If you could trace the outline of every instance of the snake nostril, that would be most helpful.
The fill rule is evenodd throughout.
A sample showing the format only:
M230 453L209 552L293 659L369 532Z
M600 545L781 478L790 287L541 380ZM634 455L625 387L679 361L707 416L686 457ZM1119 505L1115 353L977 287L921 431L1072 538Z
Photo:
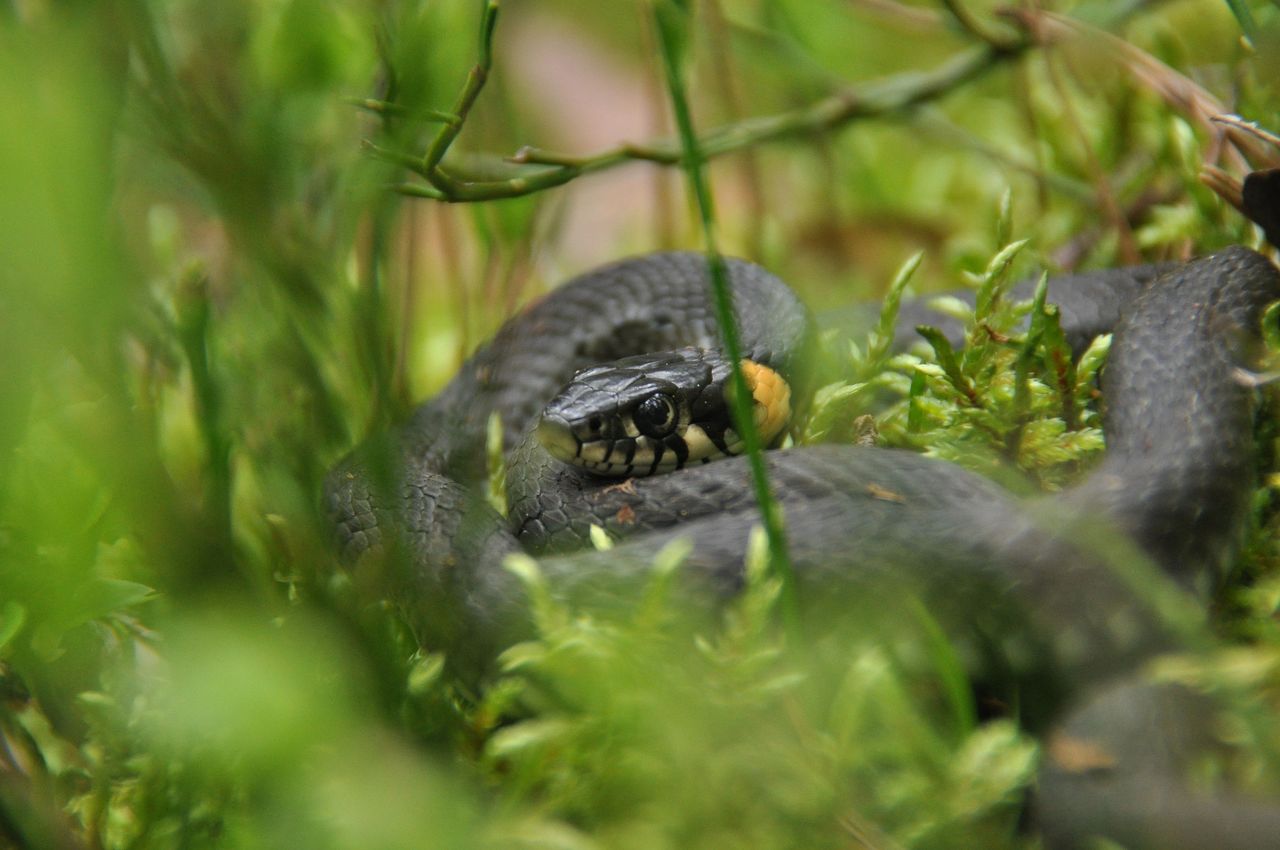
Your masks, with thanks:
M598 433L602 427L602 419L598 416L593 416L588 419L588 428L593 433Z

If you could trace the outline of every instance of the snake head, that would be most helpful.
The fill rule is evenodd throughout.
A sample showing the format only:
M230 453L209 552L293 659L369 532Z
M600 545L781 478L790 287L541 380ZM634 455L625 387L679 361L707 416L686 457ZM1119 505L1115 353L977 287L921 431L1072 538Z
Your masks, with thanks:
M598 475L622 477L668 471L738 453L743 449L741 437L733 430L726 390L730 373L729 361L716 351L685 347L674 351L631 357L581 370L544 410L536 431L542 444L555 458L584 468ZM789 389L784 379L766 366L746 360L743 365L753 397L756 424L766 444L779 435L790 417Z

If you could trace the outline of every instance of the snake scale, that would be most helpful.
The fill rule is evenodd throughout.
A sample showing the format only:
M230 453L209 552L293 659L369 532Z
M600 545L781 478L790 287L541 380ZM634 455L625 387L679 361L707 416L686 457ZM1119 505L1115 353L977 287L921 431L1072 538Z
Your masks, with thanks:
M1087 741L1108 754L1105 770L1082 770L1046 757L1035 806L1037 824L1048 848L1082 847L1095 835L1136 847L1280 847L1280 807L1226 794L1210 797L1193 792L1180 780L1184 764L1207 746L1200 698L1175 688L1143 684L1132 671L1176 641L1149 606L1113 568L1116 549L1139 552L1185 587L1202 587L1223 578L1245 523L1254 468L1254 391L1240 377L1258 340L1263 310L1280 296L1280 275L1266 258L1240 247L1186 264L1115 270L1052 280L1049 289L1074 348L1114 327L1115 337L1102 380L1107 456L1081 483L1061 493L1024 501L953 465L906 451L820 444L766 453L768 473L787 521L801 595L815 608L851 594L909 592L923 597L954 632L996 628L1023 651L1005 666L1028 665L1057 685L1041 689L1043 705L1025 707L1026 721L1036 732ZM658 545L680 535L693 543L681 573L712 596L728 596L740 587L747 532L758 520L744 459L732 458L649 477L610 482L552 458L533 435L541 410L576 372L593 364L652 351L720 346L701 254L654 254L604 267L570 282L508 323L444 390L398 431L373 442L334 468L325 492L343 550L380 592L397 598L424 644L448 648L455 664L476 669L529 629L523 587L500 563L508 552L527 550L542 555L541 569L556 592L600 604L627 604L629 590L644 579ZM753 264L732 260L728 267L746 357L782 372L803 394L812 336L809 314L781 282ZM508 458L509 519L499 516L476 491L484 473L485 423L499 411ZM581 551L592 523L624 541L608 553ZM957 331L919 305L906 305L907 315Z

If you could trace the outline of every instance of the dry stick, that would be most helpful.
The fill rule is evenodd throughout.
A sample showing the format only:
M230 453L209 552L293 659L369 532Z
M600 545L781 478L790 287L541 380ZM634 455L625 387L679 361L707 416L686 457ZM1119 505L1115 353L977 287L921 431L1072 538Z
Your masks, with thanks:
M1263 169L1280 167L1280 138L1235 115L1216 115L1210 120L1226 127L1228 138L1249 157L1254 166ZM1205 164L1199 176L1199 180L1226 201L1247 219L1253 220L1253 216L1244 208L1243 185L1241 180L1213 164Z
M1239 213L1248 218L1243 202L1243 186L1240 180L1224 170L1212 164L1202 166L1202 170L1198 177L1199 181L1228 203Z
M1232 114L1218 114L1210 117L1212 123L1226 127L1228 136L1232 142L1257 168L1280 168L1280 138L1253 123Z
M703 156L694 127L686 95L677 42L685 21L676 19L682 14L671 0L655 0L652 8L663 67L673 111L683 148L685 169L700 215L709 266L716 317L719 322L726 355L730 362L732 391L730 398L734 422L744 442L754 490L768 546L771 573L780 580L780 606L785 630L798 639L801 627L795 578L789 555L781 513L769 487L760 438L752 416L751 397L741 366L742 351L734 318L726 264L719 251L712 197L705 177Z

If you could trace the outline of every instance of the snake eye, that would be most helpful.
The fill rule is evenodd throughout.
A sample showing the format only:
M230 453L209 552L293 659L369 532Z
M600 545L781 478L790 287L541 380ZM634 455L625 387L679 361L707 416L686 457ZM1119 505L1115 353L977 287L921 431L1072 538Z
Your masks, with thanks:
M676 424L675 405L666 394L656 393L645 398L637 405L633 417L634 423L640 432L646 436L656 439L660 439L670 434Z

